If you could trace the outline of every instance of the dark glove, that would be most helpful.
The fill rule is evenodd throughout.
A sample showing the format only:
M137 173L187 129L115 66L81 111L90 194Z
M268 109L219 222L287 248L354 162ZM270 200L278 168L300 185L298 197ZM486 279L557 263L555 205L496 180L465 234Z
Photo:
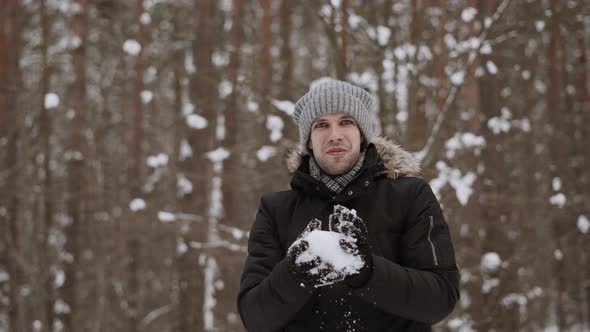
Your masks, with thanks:
M344 234L346 237L340 240L340 247L351 255L359 256L363 261L363 265L358 272L347 277L345 281L351 288L358 288L364 286L368 281L372 275L373 271L373 263L372 254L368 240L368 235L366 226L362 219L354 212L341 205L336 205L334 208L334 213L329 216L329 230Z
M304 238L312 231L321 229L321 220L315 219L310 222L306 228L298 237L289 248L287 253L288 269L292 276L306 287L319 287L325 285L330 281L334 268L328 263L324 262L318 257L311 257L311 259L297 262L297 260L303 252L304 252L309 248L309 244Z

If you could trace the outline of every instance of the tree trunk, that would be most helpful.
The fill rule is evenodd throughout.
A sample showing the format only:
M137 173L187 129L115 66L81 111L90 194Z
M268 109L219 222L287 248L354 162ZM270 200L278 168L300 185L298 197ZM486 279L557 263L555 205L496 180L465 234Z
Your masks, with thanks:
M547 48L547 81L548 85L546 98L548 127L549 131L546 136L550 137L548 143L550 154L548 165L550 180L560 176L560 174L564 169L560 162L566 159L564 145L563 118L563 105L562 96L564 76L562 69L562 37L560 31L560 5L558 0L551 0L550 5L551 15L548 22L549 44ZM567 310L564 303L566 282L563 275L564 260L556 257L553 267L553 279L555 295L555 307L556 323L559 330L565 330L567 325L566 318ZM565 243L561 240L565 230L561 224L560 214L553 206L551 216L554 241L553 245L556 251L563 252Z
M409 73L408 84L408 118L405 145L410 151L416 151L424 146L427 138L427 122L425 110L424 98L421 94L421 89L419 85L419 78L420 74L417 69ZM417 56L419 52L420 40L423 30L421 17L424 12L420 0L411 0L411 9L410 38L410 42L415 48L415 52L411 60L414 68L418 68L417 63Z
M76 0L81 10L75 14L72 24L74 32L81 42L73 52L72 57L75 80L71 88L71 106L74 116L71 120L70 135L68 144L67 173L67 182L66 209L70 219L70 224L63 228L66 238L65 250L69 253L70 257L68 261L64 262L65 280L62 290L62 296L70 310L58 315L64 326L64 331L75 331L79 330L77 319L79 307L78 288L78 276L80 264L81 241L80 243L81 224L85 215L86 185L85 173L86 143L85 133L88 108L87 99L87 41L89 22L89 0Z
M207 126L202 129L189 129L187 141L193 150L193 154L179 165L179 170L192 184L194 190L184 195L180 202L182 210L201 217L205 220L208 214L209 202L209 196L201 193L209 193L211 188L212 167L206 153L212 150L215 142L215 133L218 110L218 94L217 87L220 82L212 61L212 57L216 40L217 2L213 0L194 0L195 13L193 26L195 38L192 47L195 71L190 80L190 99L195 107L195 112L207 120ZM181 306L185 311L182 324L190 331L203 329L205 324L204 317L204 273L202 264L196 265L200 255L206 258L208 254L202 249L195 252L191 250L178 257L179 275L179 283L182 287L179 302ZM207 241L208 228L206 223L191 224L190 230L182 237L188 237L185 242L194 241L203 243Z
M337 67L336 70L337 78L340 80L346 80L348 73L347 63L348 41L348 14L347 10L348 6L348 0L342 0L340 6L340 23L341 29L338 35L339 43L339 47L336 48L337 53L336 56L337 61L336 62Z
M7 272L10 276L8 319L8 325L12 331L26 331L24 300L20 294L21 283L25 281L25 274L17 259L21 249L21 220L20 209L21 203L18 195L20 182L20 170L18 166L19 156L19 141L21 137L21 127L19 113L17 112L18 94L21 85L19 61L23 45L21 40L22 16L20 0L5 0L0 3L0 72L2 78L0 82L0 150L5 150L0 153L3 159L0 176L5 178L4 185L1 191L8 194L0 196L2 213L0 213L0 224L6 225L6 231L3 236L6 240L8 256L7 261Z
M281 82L281 87L279 97L282 100L293 100L293 74L294 64L293 53L291 47L292 23L292 16L294 1L292 0L282 0L280 7L280 32L281 40L280 59L284 65L282 66L282 70L280 78Z
M42 283L45 291L43 295L45 318L42 325L44 330L50 332L53 326L55 317L54 304L54 289L50 267L53 255L49 241L49 235L53 225L53 219L54 209L53 205L52 170L50 166L50 162L52 157L52 146L50 142L52 135L52 124L50 112L45 106L45 97L49 91L49 85L51 73L48 62L48 55L49 33L50 29L47 15L46 0L40 0L42 40L41 45L42 60L41 95L40 102L41 106L40 125L40 133L42 148L43 162L40 180L43 190L42 194L43 208L43 224L41 236L41 267L40 271Z
M261 0L261 2L263 13L260 24L261 38L261 46L259 55L260 63L259 62L260 70L260 89L259 89L261 105L260 106L261 116L262 120L260 121L261 129L259 132L263 135L265 134L265 123L266 117L270 112L270 100L272 81L272 60L270 50L272 45L271 20L271 0Z
M144 13L144 9L143 0L136 0L136 23L138 27L137 40L140 47L139 52L135 59L135 86L133 96L133 124L132 155L129 176L132 199L141 198L141 187L144 178L143 173L143 153L142 149L144 132L143 125L143 119L142 100L144 63L143 59L145 44L145 26L142 22L141 18ZM142 254L141 233L141 221L143 213L134 212L130 217L128 221L128 237L126 241L128 262L127 263L128 290L127 294L128 306L128 331L135 332L139 330L139 320L141 300L141 290L140 271L142 264L141 258Z

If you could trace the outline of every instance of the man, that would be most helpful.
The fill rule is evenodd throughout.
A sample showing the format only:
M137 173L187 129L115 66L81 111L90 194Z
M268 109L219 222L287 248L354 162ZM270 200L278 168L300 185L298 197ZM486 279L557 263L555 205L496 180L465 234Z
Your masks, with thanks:
M431 331L430 326L448 316L459 298L459 276L449 231L439 204L427 182L417 177L420 172L419 164L410 154L386 139L376 137L370 120L374 109L372 96L363 89L342 81L326 80L317 84L296 103L293 117L299 128L301 148L287 162L292 174L290 191L264 194L249 239L248 252L238 297L238 308L245 327L250 331ZM330 252L321 254L317 251L330 246L327 240L313 240L312 233L321 235L330 234L339 236L339 248L327 250L332 252L341 250L343 255L361 264L355 268L337 269L335 261L329 261Z

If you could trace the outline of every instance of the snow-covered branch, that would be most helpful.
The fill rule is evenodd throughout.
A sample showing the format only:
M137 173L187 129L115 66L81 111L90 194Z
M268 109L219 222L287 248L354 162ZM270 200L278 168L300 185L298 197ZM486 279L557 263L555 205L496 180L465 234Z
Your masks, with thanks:
M416 153L416 157L424 164L428 164L430 155L429 154L435 139L438 135L443 121L444 121L446 114L456 99L458 93L464 82L464 80L458 84L453 85L446 99L442 110L438 114L435 123L426 143L422 150ZM481 33L477 39L478 41L478 47L472 50L469 55L466 66L466 72L469 72L478 57L481 48L491 29L501 16L509 5L512 0L503 0L491 18L487 18L484 22L484 27Z

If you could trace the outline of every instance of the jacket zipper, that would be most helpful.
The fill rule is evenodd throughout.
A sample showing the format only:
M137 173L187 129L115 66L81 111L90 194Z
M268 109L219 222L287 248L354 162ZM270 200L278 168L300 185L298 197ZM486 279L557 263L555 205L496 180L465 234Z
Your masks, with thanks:
M430 244L433 256L435 266L438 266L438 260L435 247L433 242L431 238L431 233L433 229L434 225L433 216L429 216L430 221L430 225L428 233L428 240Z

